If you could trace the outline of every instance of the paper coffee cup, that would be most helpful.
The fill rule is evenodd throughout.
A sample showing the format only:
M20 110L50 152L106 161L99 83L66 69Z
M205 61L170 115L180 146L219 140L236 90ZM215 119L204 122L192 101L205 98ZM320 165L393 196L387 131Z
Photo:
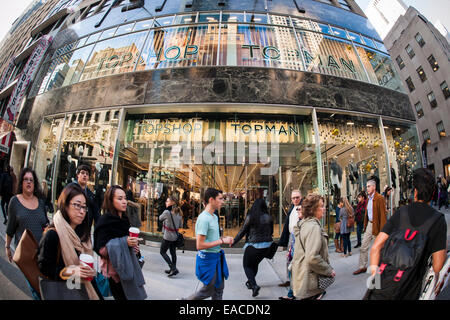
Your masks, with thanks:
M140 231L138 228L132 227L130 228L129 229L129 236L132 237L136 237L136 239L139 235Z
M90 268L94 269L94 259L91 255L85 254L81 254L79 258L80 262L85 265L90 267ZM91 281L93 280L92 276L91 278L84 279L87 281Z

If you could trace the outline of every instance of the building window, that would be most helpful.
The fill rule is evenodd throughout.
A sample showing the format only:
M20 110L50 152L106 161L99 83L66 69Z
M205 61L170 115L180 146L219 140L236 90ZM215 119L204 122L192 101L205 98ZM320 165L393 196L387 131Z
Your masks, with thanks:
M427 128L426 131L425 129L422 133L422 136L424 141L428 141L426 142L429 143L431 142L429 131Z
M396 60L398 65L401 71L405 66L404 62L403 60L400 55L396 58Z
M418 75L422 82L426 81L427 79L426 75L421 65L417 70Z
M415 89L415 87L411 79L411 77L408 77L406 80L407 85L410 92L413 92Z
M437 130L440 138L444 138L446 137L446 133L443 122L441 121L435 126L437 126Z
M449 88L445 80L444 82L440 84L441 89L444 95L445 99L448 99L450 97L450 93Z
M436 72L439 68L439 66L436 60L433 55L430 55L430 57L428 57L428 62L429 60L430 65L434 72Z
M411 59L415 56L415 54L411 46L408 43L408 45L405 49L407 53Z
M416 114L417 112L418 118L422 118L424 116L424 112L420 101L419 102L415 104Z
M421 47L423 47L425 44L425 42L420 34L421 33L417 33L415 37L415 38L417 42L420 46Z
M351 11L351 8L347 2L348 1L342 0L338 0L339 5L343 8L347 10Z
M428 99L432 108L436 108L437 106L437 102L435 96L433 92L431 92L427 95L428 97Z

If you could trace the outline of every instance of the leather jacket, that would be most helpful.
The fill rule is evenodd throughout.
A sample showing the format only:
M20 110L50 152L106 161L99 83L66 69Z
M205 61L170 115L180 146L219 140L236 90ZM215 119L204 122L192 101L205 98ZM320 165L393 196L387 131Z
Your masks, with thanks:
M273 241L272 237L273 231L273 220L270 214L264 213L259 215L256 221L251 221L249 214L247 216L241 229L238 233L234 239L233 245L240 241L246 235L246 242L251 243L269 242Z

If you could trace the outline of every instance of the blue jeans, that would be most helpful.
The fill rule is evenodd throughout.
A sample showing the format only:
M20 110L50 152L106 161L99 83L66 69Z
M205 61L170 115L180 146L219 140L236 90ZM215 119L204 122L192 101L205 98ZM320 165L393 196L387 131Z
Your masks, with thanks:
M347 254L347 252L351 252L351 248L350 233L348 233L342 234L341 232L341 236L343 239L344 254Z
M362 221L357 223L357 243L360 244L362 243L362 235L364 227L364 221Z
M290 287L287 295L289 298L293 298L294 297L292 287L292 281L291 283L292 274L290 270L288 274L288 275L290 283Z

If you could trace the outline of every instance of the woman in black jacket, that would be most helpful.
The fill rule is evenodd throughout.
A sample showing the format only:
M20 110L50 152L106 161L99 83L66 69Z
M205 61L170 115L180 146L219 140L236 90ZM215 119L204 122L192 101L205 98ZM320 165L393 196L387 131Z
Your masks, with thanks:
M268 211L268 209L264 199L256 199L246 218L243 226L234 239L233 244L234 245L241 240L243 236L246 236L246 242L244 248L243 265L245 273L248 279L246 283L247 288L253 291L252 296L255 297L259 294L260 286L257 285L255 278L258 271L258 265L267 255L270 247L273 241L272 237L273 231L273 220Z

